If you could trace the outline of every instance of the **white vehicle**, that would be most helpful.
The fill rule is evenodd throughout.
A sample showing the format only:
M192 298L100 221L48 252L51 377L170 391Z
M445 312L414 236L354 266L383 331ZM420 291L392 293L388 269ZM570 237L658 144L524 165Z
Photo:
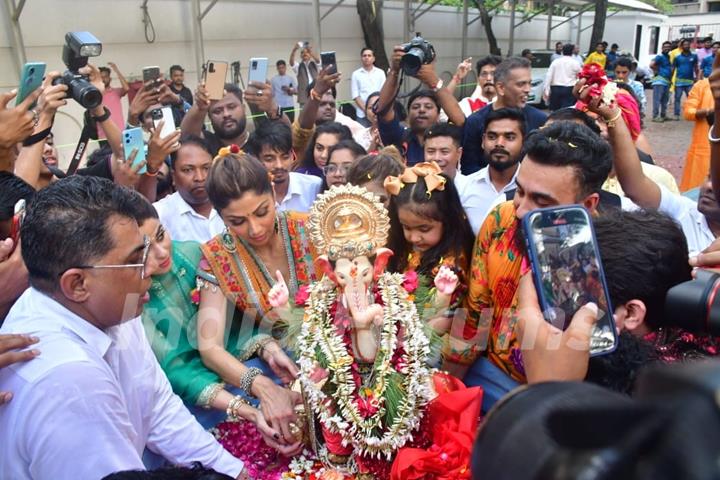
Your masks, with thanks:
M551 62L551 57L555 50L538 50L536 51L531 51L534 58L531 63L532 70L531 71L531 90L528 99L528 104L541 108L546 108L545 102L543 100L544 81Z

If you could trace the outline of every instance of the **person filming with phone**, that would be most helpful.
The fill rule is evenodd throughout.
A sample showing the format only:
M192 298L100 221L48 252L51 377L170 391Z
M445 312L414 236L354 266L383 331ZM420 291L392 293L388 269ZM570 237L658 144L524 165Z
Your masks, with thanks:
M300 41L294 45L289 58L289 63L297 78L297 84L298 102L301 108L305 105L309 97L307 88L317 77L320 70L320 58L307 41ZM297 63L295 59L298 50L301 50L300 56L302 61Z

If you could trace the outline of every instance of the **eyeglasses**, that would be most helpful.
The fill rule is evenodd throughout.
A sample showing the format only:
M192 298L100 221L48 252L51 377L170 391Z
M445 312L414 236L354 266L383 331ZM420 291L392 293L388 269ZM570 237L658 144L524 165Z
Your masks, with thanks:
M338 172L344 174L346 174L352 164L344 164L338 165L334 164L330 164L323 167L323 171L325 175L334 174Z
M141 278L144 280L146 276L146 266L151 244L150 239L147 235L143 235L143 244L142 263L134 264L99 265L87 265L77 266L73 268L88 269L96 269L119 268L140 268Z

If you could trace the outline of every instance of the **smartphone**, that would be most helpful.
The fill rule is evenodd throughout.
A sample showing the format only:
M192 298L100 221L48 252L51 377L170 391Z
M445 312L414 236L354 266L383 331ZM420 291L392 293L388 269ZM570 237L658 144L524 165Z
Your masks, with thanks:
M226 62L209 60L205 65L203 77L208 94L209 100L221 100L224 95L224 85L225 85L228 68L228 63Z
M19 199L15 204L14 209L14 213L11 226L10 233L10 237L13 241L13 251L17 246L19 240L20 231L25 215L26 203L25 199Z
M337 73L336 52L334 51L327 52L321 52L321 62L323 69L330 65L333 65L328 71L329 74Z
M165 106L167 107L157 108L151 110L151 117L153 121L153 125L157 128L159 123L162 121L164 122L163 127L160 133L160 138L165 138L175 132L176 128L171 107Z
M267 80L268 58L251 58L249 63L248 84L252 82L259 82L265 84Z
M143 68L142 72L143 76L143 83L147 84L149 82L153 82L160 78L160 67L156 66L149 66Z
M299 48L303 49L308 47L309 46L309 42L307 41L299 41L298 44Z
M595 302L599 308L598 320L591 333L590 354L594 356L613 352L617 344L617 336L613 314L593 226L587 210L579 204L534 210L523 216L523 228L539 301L546 321L563 330L567 328L575 313L586 303Z
M133 150L137 149L137 154L132 164L133 167L142 162L146 159L145 143L144 145L142 128L134 128L123 130L123 146L125 159L129 159ZM145 166L137 172L141 174L146 173L146 166Z
M24 65L21 76L18 91L16 98L16 105L22 103L27 97L29 95L42 85L46 69L46 64L42 62L29 62ZM30 110L36 106L36 101L30 106Z

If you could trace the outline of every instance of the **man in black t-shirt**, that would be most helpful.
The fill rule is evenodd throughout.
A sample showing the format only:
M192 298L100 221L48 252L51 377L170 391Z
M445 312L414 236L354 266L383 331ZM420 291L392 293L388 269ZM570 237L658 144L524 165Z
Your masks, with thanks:
M172 92L178 95L191 106L193 105L193 95L191 90L184 85L184 69L179 65L174 65L170 67L170 76L171 82L169 86Z

